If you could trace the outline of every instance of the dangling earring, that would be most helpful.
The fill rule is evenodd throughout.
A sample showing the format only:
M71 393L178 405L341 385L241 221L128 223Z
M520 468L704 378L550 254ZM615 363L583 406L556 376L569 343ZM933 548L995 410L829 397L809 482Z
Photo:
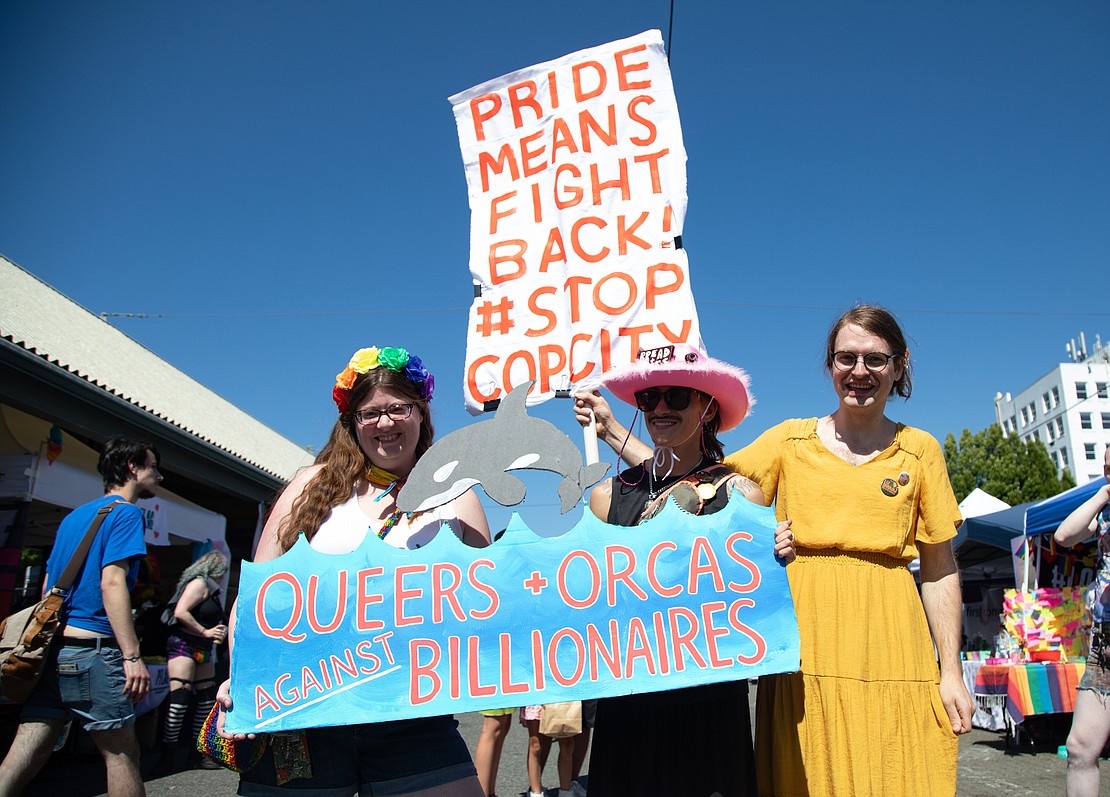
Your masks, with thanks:
M706 408L699 421L700 435L699 445L703 457L712 459L708 450L706 442L706 433L705 418L706 414L713 405L716 399L710 395Z

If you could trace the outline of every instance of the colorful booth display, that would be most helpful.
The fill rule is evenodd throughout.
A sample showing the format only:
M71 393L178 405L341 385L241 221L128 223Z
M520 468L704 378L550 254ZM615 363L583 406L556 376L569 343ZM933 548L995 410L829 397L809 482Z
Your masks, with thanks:
M1106 482L1099 479L1054 497L979 516L968 517L961 531L970 539L1008 546L1013 555L1014 581L1020 588L1004 590L1000 630L989 653L975 649L964 653L964 680L974 697L977 710L972 724L997 730L999 720L1004 721L1008 742L1015 739L1030 716L1069 713L1074 710L1077 687L1085 670L1091 618L1084 599L1096 566L1096 552L1090 543L1060 549L1050 537L1065 516ZM1054 585L1039 589L1038 583ZM979 640L967 639L968 646Z
M1010 589L1004 592L1002 617L1004 629L1018 644L1025 660L1085 660L1090 619L1084 604L1084 588L1064 587L1060 588L1043 588L1030 591Z

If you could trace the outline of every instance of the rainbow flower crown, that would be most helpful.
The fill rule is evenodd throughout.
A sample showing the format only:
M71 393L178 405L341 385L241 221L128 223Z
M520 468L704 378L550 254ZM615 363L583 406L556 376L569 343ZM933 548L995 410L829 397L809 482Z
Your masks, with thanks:
M343 371L338 374L332 396L341 414L346 414L349 404L349 392L358 376L380 367L402 374L420 390L420 398L425 401L431 401L434 388L434 377L423 364L419 357L411 354L405 348L385 347L370 347L356 351Z

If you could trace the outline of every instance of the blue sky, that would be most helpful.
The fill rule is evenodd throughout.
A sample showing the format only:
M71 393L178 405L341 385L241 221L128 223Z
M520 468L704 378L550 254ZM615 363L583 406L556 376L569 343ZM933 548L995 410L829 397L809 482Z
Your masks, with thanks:
M448 96L501 74L656 27L668 38L669 0L457 3L279 2L0 3L0 252L93 312L161 315L110 320L123 332L301 445L321 446L334 419L330 385L355 347L401 344L420 354L437 375L436 418L441 434L466 423L461 386L471 282L467 266L469 211L464 173ZM915 395L888 413L939 437L992 423L994 393L1020 390L1064 358L1064 344L1080 332L1110 334L1099 276L1110 264L1110 9L1106 2L677 2L669 48L688 159L688 207L684 236L704 339L712 354L747 368L759 403L752 418L726 437L726 449L739 447L782 418L826 414L835 403L821 364L824 332L841 309L862 300L894 308L911 337ZM533 411L575 434L565 402Z

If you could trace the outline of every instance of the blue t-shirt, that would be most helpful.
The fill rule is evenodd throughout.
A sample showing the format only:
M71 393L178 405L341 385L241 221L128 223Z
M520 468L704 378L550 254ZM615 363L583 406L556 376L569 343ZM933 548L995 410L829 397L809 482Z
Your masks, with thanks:
M111 635L113 632L105 610L101 589L101 573L104 565L123 560L130 560L127 575L127 585L129 590L133 587L137 578L140 560L146 553L142 512L136 505L124 502L119 504L105 519L92 543L82 569L70 590L62 609L63 621L67 624L90 631ZM54 545L47 563L47 589L51 588L61 575L101 507L121 500L118 496L106 495L73 510L60 524Z

